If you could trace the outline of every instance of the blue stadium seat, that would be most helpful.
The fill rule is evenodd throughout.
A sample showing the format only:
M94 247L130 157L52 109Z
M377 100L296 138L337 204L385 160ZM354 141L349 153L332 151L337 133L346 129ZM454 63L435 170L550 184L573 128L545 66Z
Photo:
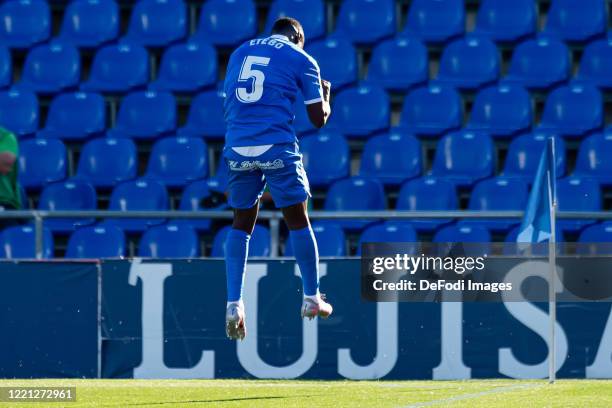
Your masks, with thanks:
M566 41L585 41L603 34L607 25L607 15L605 2L601 0L553 0L547 15L546 25L544 31L547 34L557 36Z
M96 48L117 38L119 31L119 8L117 4L114 0L82 0L70 2L67 6L64 12L59 39L63 41L68 42L78 47L89 48Z
M216 46L231 47L238 45L242 42L255 36L257 23L255 3L251 0L208 0L203 5L201 11L197 30L195 36L211 43Z
M317 60L320 67L322 78L332 82L333 91L337 91L342 88L353 83L357 80L358 71L356 50L347 38L340 35L334 35L321 40L307 46L307 51L311 56Z
M609 33L607 38L594 41L585 46L581 59L576 77L578 81L591 83L601 88L608 90L612 87L612 33Z
M188 225L182 224L171 223L163 225L154 226L145 231L139 243L138 256L142 257L161 258L193 258L199 256L199 246L198 237L194 229Z
M444 177L461 187L469 186L479 180L491 176L494 168L494 163L493 154L494 150L492 140L488 134L481 132L467 131L463 130L449 134L442 139L437 145L431 176Z
M368 243L415 243L405 250L407 252L415 252L418 247L418 241L415 229L409 221L388 221L386 222L378 223L368 226L361 234L357 248L357 256L362 255L362 245Z
M271 5L267 16L264 34L270 33L274 23L278 18L289 16L297 19L301 23L304 30L306 41L312 41L325 35L325 10L323 0L275 0Z
M464 89L476 89L493 82L498 79L500 68L500 60L498 51L494 43L484 37L479 37L471 35L455 41L450 44L443 50L441 58L439 71L436 80L442 83L447 84Z
M20 184L27 189L40 188L46 184L62 180L66 177L66 147L61 141L57 140L32 139L21 141L19 148L18 172Z
M480 4L476 18L476 22L475 33L486 36L492 40L498 42L516 42L532 35L536 29L537 16L536 5L532 0L514 0L510 2L506 0L483 0Z
M602 197L599 183L596 180L588 178L568 177L557 181L557 191L558 209L561 211L602 211ZM557 224L561 230L575 232L595 222L595 220L575 219L557 219Z
M465 30L465 13L463 0L439 0L435 1L427 0L414 0L411 3L404 32L415 36L428 43L442 43L450 40L463 34Z
M38 132L37 136L41 138L58 138L66 140L82 140L94 135L102 133L105 129L106 117L106 110L104 98L99 94L95 93L75 92L57 95L51 102L44 129Z
M443 228L436 233L433 239L433 242L443 243L468 242L490 242L491 240L489 231L485 228L481 226L475 226L459 224L455 224Z
M222 210L228 208L225 200L220 199L225 197L214 196L215 192L210 188L208 180L196 180L185 187L182 194L179 206L179 210L184 211L195 211ZM191 220L176 220L175 223L185 223L200 231L206 231L210 230L212 219L193 219Z
M191 42L184 44L180 44L174 45L166 49L162 58L158 79L153 82L149 85L149 89L189 93L196 92L203 88L214 85L217 80L217 58L215 49L209 44L204 42Z
M76 230L70 237L65 257L77 259L117 258L124 257L126 250L126 241L124 232L116 226L104 225L84 227Z
M500 177L483 180L477 183L471 193L468 210L477 211L520 211L524 210L527 204L528 196L528 187L527 183L517 178L509 178ZM514 219L510 218L508 219L484 219L470 220L469 224L477 224L485 227L493 231L506 231L521 221L518 218Z
M400 37L381 42L374 48L368 68L367 81L371 83L392 91L406 91L416 85L424 83L428 79L429 63L427 53L427 49L419 39L407 37Z
M177 131L177 136L194 137L202 137L206 139L212 139L221 140L225 137L226 126L224 118L224 107L225 93L220 90L213 90L201 93L194 97L191 102L186 124Z
M442 228L434 235L433 242L438 243L469 243L462 248L468 256L481 256L491 254L491 248L490 244L491 240L491 234L486 228L476 225L453 224Z
M35 44L45 41L49 38L51 30L51 22L50 9L46 0L7 0L0 4L0 44L13 48L28 48Z
M394 128L390 133L377 136L370 138L366 143L363 150L359 174L362 176L376 178L385 185L398 185L408 179L416 177L421 173L423 167L421 156L422 151L420 141L412 135L404 133Z
M33 134L37 131L39 124L39 104L36 95L30 91L24 90L11 89L11 90L0 92L0 123L4 128L9 130L18 136L25 136Z
M168 193L164 185L160 181L149 179L139 179L122 183L116 186L113 191L110 198L109 210L118 211L126 211L141 210L145 211L168 210ZM153 219L145 219L141 218L137 219L118 218L105 220L103 225L115 225L129 232L140 232L146 230L147 227L164 223L164 219L157 218Z
M568 86L559 87L549 94L546 100L540 128L546 130L550 130L563 137L582 137L595 130L601 128L603 121L603 103L602 96L599 90L592 85L582 84L572 84Z
M21 88L26 88L38 93L51 94L74 88L78 85L80 78L80 56L77 48L69 44L64 44L57 42L36 46L27 55L21 76L21 80L15 85Z
M453 183L445 179L430 177L425 177L408 181L402 185L396 204L396 209L402 211L453 211L458 209L458 204L456 188ZM433 218L429 219L415 219L410 221L417 230L431 232L440 226L448 223L452 221L451 219L441 218Z
M605 186L612 186L612 132L609 128L605 133L596 133L583 140L579 148L574 175L582 177L588 177L596 179L599 183Z
M513 139L509 146L505 161L503 173L505 177L519 178L528 183L532 183L535 176L542 153L546 146L546 140L550 135L544 132L536 131L535 132L520 136ZM565 143L563 139L555 136L556 166L556 173L557 177L561 177L565 174L566 152Z
M421 136L435 137L452 130L459 128L463 120L463 112L461 96L451 87L435 85L431 85L418 88L411 92L405 97L400 118L400 126L409 132Z
M396 29L395 0L345 0L341 4L336 26L337 31L348 37L353 43L360 44L372 44L381 40L394 34Z
M120 93L129 91L136 88L143 87L147 82L149 78L149 58L146 49L139 45L127 44L119 44L117 45L109 45L102 48L95 54L90 74L89 79L81 85L81 89L85 91L90 91L114 93Z
M530 89L543 90L548 89L566 81L569 76L571 67L569 50L566 45L562 42L553 38L540 37L536 39L528 40L518 45L513 52L508 73L503 79L504 82L516 83L524 86Z
M607 243L612 242L612 221L607 221L586 227L580 234L578 240L579 243ZM606 248L610 248L607 245Z
M337 94L333 101L333 109L334 113L330 118L328 125L331 127L337 127L341 132L349 137L362 138L377 132L383 131L389 128L390 122L390 98L383 88L374 85L362 84L356 87L345 89Z
M415 230L411 223L406 221L386 221L388 222L379 223L369 226L361 234L359 242L358 253L361 253L361 244L365 243L386 242L417 242L417 235Z
M5 229L0 236L2 252L3 258L12 259L36 259L36 235L34 227L27 225L22 226L16 226ZM54 244L53 237L48 228L43 228L43 238L42 259L53 258L53 248Z
M532 111L530 95L525 89L519 86L505 84L501 84L486 88L479 92L476 96L472 109L469 122L467 126L468 129L486 131L494 137L511 137L520 132L527 130L531 127Z
M129 137L137 139L153 139L173 131L176 127L176 100L172 93L165 91L137 91L129 94L122 100L119 111L116 126L109 132L118 137Z
M183 0L140 0L134 4L125 40L131 43L154 47L164 47L184 37L187 32L187 9Z
M338 224L331 222L319 222L317 223L313 223L312 227L317 243L319 256L324 257L342 257L347 256L347 246L345 234L342 228ZM285 246L284 256L290 257L295 255L290 241L287 239Z
M170 187L178 187L194 180L206 177L208 172L208 152L206 144L202 139L198 138L174 137L162 138L154 144L149 159L146 174L146 176L160 181Z
M137 150L133 140L124 138L122 139L112 138L100 138L92 140L85 144L81 152L76 174L77 178L91 183L93 186L107 188L112 187L121 182L136 178L137 168Z
M270 235L269 230L265 227L260 225L256 225L249 241L248 256L253 257L270 256ZM225 226L216 233L213 242L211 256L214 257L225 257L225 245L226 237L232 226Z
M5 46L0 44L0 89L8 87L11 83L13 74L12 65L12 59L10 50Z
M38 208L41 210L56 211L61 210L72 210L83 211L96 210L97 206L97 195L95 189L87 182L73 179L67 181L50 184L45 187L42 191L39 200ZM55 232L67 232L72 231L77 227L93 224L96 220L93 218L51 218L45 220L44 226Z
M315 134L304 137L300 142L300 149L310 185L314 187L325 187L337 180L348 177L350 173L350 153L348 144L343 135L332 129L324 129Z
M386 198L383 186L378 180L372 178L358 177L353 177L337 181L332 184L327 192L325 199L324 208L327 211L359 211L382 210L386 210ZM344 219L335 221L345 229L354 230L359 230L376 220L374 219Z

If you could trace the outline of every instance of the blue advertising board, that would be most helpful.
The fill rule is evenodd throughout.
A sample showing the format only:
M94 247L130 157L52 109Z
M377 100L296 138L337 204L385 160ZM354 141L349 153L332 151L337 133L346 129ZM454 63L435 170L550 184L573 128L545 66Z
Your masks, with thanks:
M241 342L227 341L224 332L225 285L224 265L222 260L103 262L103 360L102 373L104 377L169 378L226 378L247 377L270 378L380 378L397 379L438 378L486 378L495 377L538 378L547 376L547 339L549 319L545 305L523 302L478 304L474 303L364 303L360 297L359 260L324 260L321 264L321 287L335 307L333 318L325 320L302 321L299 316L301 300L299 273L293 261L254 261L249 264L245 284L245 304L247 315L247 338ZM612 322L609 303L560 303L558 307L557 347L558 375L562 377L612 377Z
M99 324L99 299L98 290L99 264L95 262L7 262L0 262L0 367L0 378L33 378L37 377L52 378L81 377L94 378L99 376L98 332Z
M144 260L114 260L95 263L46 262L0 263L1 294L0 309L1 350L0 377L209 378L428 379L513 377L518 378L542 378L547 376L547 339L549 319L546 305L523 302L493 303L425 303L365 302L360 299L359 259L322 260L321 265L321 287L335 307L334 314L329 320L303 321L300 317L301 283L295 262L279 260L255 260L249 263L245 286L248 337L240 343L226 339L224 331L225 285L224 263L221 259L160 261ZM557 347L558 377L612 378L612 319L610 303L558 303Z

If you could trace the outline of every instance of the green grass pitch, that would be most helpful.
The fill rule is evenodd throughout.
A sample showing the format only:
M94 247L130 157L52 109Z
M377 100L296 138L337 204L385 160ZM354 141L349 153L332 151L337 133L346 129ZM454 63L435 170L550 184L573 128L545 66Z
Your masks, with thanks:
M77 402L35 403L0 403L1 407L69 407L187 407L275 407L341 408L346 407L483 407L518 407L522 408L539 407L612 407L612 380L560 380L554 385L542 380L399 381L310 381L288 380L1 380L0 387L42 387L75 386Z

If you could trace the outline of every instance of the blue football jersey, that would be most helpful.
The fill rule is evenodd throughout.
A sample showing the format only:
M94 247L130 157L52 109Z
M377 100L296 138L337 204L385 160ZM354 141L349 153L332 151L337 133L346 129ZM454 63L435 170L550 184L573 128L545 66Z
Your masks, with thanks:
M295 142L296 137L292 122L294 118L294 105L297 93L301 92L306 104L322 101L322 92L319 67L316 61L304 51L292 43L284 36L274 35L269 37L250 40L244 43L232 53L227 67L224 89L226 95L225 104L225 119L227 126L225 142L227 147L252 146Z

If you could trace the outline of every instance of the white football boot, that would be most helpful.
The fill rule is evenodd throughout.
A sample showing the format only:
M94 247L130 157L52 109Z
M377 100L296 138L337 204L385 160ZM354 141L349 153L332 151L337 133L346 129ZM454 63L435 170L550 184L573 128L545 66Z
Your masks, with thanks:
M333 306L325 301L325 296L326 295L322 294L316 297L319 300L314 300L310 298L304 298L304 299L301 311L302 318L308 318L311 320L315 317L328 318L332 314L333 310Z
M237 302L232 302L227 306L226 313L226 333L229 338L235 340L243 340L246 335L246 331L245 316L244 308L242 304Z

